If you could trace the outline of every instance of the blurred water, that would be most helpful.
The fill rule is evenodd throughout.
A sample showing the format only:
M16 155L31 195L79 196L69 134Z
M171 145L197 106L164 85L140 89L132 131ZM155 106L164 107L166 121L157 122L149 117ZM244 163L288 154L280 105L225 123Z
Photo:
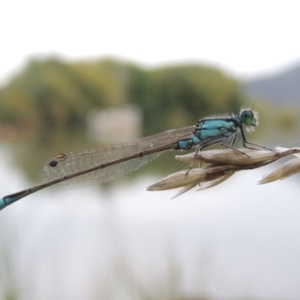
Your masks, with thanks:
M51 188L30 196L0 211L0 282L2 297L9 289L17 295L16 299L178 299L180 294L184 300L189 296L204 296L208 299L298 299L300 292L300 214L299 185L296 178L258 187L256 183L273 166L255 171L240 172L225 183L210 190L199 192L192 191L174 200L169 200L176 192L147 192L146 187L155 182L158 178L142 177L129 184L117 180L114 188L105 192L98 188L71 190ZM0 170L1 194L5 195L28 187L19 170L14 168L9 158L9 151L1 147L2 166Z

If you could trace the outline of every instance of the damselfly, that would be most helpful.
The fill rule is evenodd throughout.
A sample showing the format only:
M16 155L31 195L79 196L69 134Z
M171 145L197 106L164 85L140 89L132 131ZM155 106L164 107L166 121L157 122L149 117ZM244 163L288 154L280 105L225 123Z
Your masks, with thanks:
M241 135L244 148L254 149L257 147L267 148L264 146L248 142L244 130L253 131L258 124L258 114L251 109L242 109L239 115L208 117L199 120L196 125L167 131L131 142L111 146L103 147L64 154L60 154L51 159L43 168L40 176L43 183L28 189L12 194L0 198L0 210L20 199L28 195L55 184L60 183L70 186L84 186L97 184L115 179L138 169L159 156L163 152L169 150L188 150L196 146L197 152L211 145L220 144L225 147L230 148L237 152L242 152L233 148L239 135Z

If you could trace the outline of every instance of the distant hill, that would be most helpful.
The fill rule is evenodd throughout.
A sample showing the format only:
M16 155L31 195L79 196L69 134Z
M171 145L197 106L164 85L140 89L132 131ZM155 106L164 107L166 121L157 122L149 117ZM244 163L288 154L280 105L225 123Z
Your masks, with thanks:
M244 83L244 90L248 96L253 97L258 97L264 99L269 100L276 103L287 104L285 103L300 105L300 63L288 70L271 77L263 78L250 81Z

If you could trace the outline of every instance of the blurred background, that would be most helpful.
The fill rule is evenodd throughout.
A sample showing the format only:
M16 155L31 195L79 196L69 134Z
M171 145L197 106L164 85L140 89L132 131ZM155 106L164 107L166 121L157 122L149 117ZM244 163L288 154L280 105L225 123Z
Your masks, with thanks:
M8 1L1 7L0 106L1 196L38 184L38 175L43 165L55 154L131 140L166 130L195 124L198 119L213 114L238 113L242 106L254 107L260 114L260 125L248 140L268 146L299 146L300 80L300 60L298 34L299 22L297 1L150 1L30 1ZM0 299L176 299L180 300L229 299L300 299L300 229L299 176L264 186L255 185L263 175L274 169L276 164L254 171L240 172L221 185L201 192L191 191L171 201L176 191L160 192L147 192L145 188L170 173L188 168L174 159L175 152L162 155L148 166L121 179L94 187L73 190L51 187L13 204L0 212Z

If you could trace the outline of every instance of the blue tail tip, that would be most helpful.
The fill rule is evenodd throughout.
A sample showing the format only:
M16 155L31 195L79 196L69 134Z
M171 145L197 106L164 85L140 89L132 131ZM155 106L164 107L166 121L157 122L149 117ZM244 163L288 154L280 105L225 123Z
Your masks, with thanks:
M0 210L1 210L7 206L6 201L5 202L4 198L0 198Z

